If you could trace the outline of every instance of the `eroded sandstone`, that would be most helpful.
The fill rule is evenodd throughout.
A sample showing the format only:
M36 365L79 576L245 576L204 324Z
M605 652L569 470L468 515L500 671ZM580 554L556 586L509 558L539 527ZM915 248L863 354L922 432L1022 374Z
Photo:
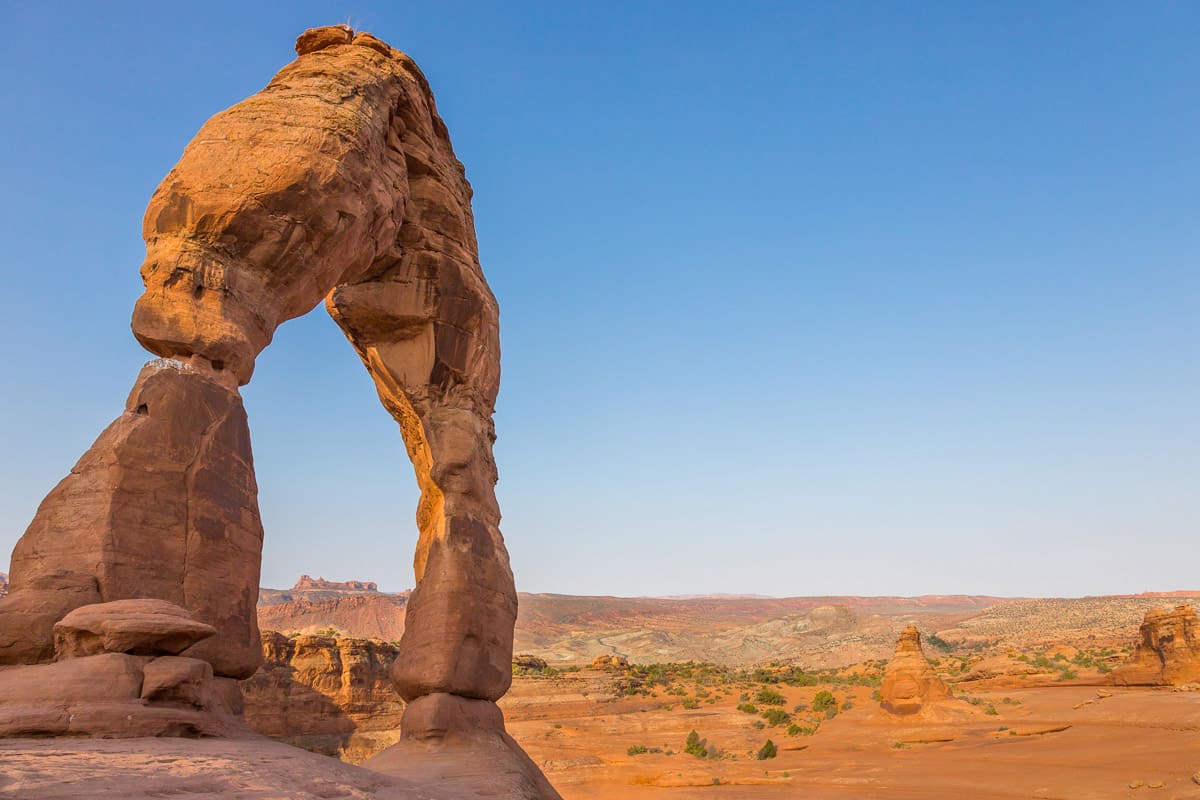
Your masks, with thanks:
M180 606L217 632L185 651L212 666L215 681L250 677L262 662L255 610L262 539L248 429L239 391L279 325L324 303L368 369L385 409L397 420L420 490L414 589L407 605L404 635L391 677L400 695L419 709L470 707L473 715L501 722L468 733L421 728L443 723L444 714L407 713L403 725L405 739L440 742L439 750L470 762L470 752L508 753L509 766L539 788L545 781L506 736L494 702L509 688L517 597L499 524L492 419L500 375L497 305L479 265L468 183L424 76L411 59L372 36L338 26L308 30L297 41L298 56L257 93L207 121L152 196L142 223L147 255L140 271L145 290L133 309L132 332L145 348L163 359L144 368L122 413L44 501L13 554L10 596L0 601L0 665L43 665L54 657L54 626L80 606L149 597ZM194 669L175 664L178 689L170 703L192 702ZM103 654L64 660L41 669L69 670Z
M937 676L922 650L920 634L915 626L910 625L904 629L898 640L894 657L888 662L881 688L881 706L887 712L898 715L911 715L920 713L931 704L951 697L950 690L942 680Z
M1192 605L1179 605L1173 611L1154 609L1147 612L1139 630L1138 643L1130 658L1112 673L1113 681L1120 685L1183 685L1200 680L1200 621Z
M391 684L390 669L398 648L385 642L348 638L304 635L289 637L273 632L262 633L264 664L256 674L242 683L248 725L258 733L356 764L399 740L404 703Z

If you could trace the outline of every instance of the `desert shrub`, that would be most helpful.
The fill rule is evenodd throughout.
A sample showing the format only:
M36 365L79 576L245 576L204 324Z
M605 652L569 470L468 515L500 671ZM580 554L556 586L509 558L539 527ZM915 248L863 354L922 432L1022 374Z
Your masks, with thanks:
M629 747L627 750L627 755L632 756L648 753L650 749L642 745L635 745Z
M699 701L695 699L691 698L686 698L681 701L681 706L685 709L697 709L699 706Z
M761 720L756 720L751 724L755 729L762 730L766 727L765 723Z
M768 708L761 714L770 726L778 726L790 722L792 718L790 714L782 709L778 708Z
M768 738L756 754L756 758L759 760L763 760L775 758L777 754L777 746Z
M808 710L809 706L805 703L800 704L796 704L793 708L793 713L800 713Z
M742 703L737 706L737 710L750 714L754 714L758 713L758 707L750 703Z
M755 698L757 702L766 705L780 706L785 704L786 698L779 692L763 686L757 693Z
M841 711L848 711L853 708L853 704L850 700L846 700L841 706Z
M824 715L824 719L830 720L836 717L838 713L838 707L834 705L826 709Z
M875 690L871 696L872 700L879 703L882 699L882 695L880 690Z
M931 633L926 636L924 641L933 648L944 652L948 652L954 648L952 644L937 636L936 634Z
M699 758L703 758L707 757L708 753L705 741L701 739L697 731L693 729L687 737L685 743L684 752Z
M985 714L990 715L997 715L998 713L994 705L989 704L985 710Z
M801 735L806 736L811 736L815 734L819 728L819 724L815 724L811 726L802 726L796 723L792 723L787 729L787 734L790 736L797 736Z
M830 692L826 690L821 690L814 698L810 706L814 712L823 712L830 708L836 709L837 701L834 695Z
M1062 681L1073 680L1077 678L1077 673L1073 670L1067 669L1062 671L1058 678L1058 680Z

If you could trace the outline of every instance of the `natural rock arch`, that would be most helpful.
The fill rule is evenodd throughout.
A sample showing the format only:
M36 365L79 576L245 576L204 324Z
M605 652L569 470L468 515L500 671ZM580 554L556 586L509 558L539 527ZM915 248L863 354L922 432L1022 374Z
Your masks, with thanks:
M369 370L383 405L398 422L420 489L415 578L393 682L408 704L403 729L411 746L482 745L514 763L526 796L557 796L506 734L495 701L509 688L516 593L499 525L492 416L499 383L498 307L479 266L468 184L425 78L412 60L371 35L335 27L309 30L297 40L298 59L281 70L262 91L209 119L153 195L143 222L148 255L140 271L146 288L132 315L133 334L160 359L141 372L125 409L44 502L12 555L10 596L0 603L0 664L39 664L55 658L54 625L76 607L150 597L180 606L217 633L177 655L210 663L217 682L248 677L262 661L255 612L262 537L247 423L238 388L250 381L255 361L279 325L324 303Z

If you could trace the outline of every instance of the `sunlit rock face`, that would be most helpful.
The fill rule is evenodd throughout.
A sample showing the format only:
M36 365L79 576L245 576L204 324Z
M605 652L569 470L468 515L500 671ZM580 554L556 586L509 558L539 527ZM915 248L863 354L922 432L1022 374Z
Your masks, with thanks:
M1139 639L1135 650L1126 663L1117 668L1112 675L1114 682L1121 685L1180 685L1200 681L1200 620L1191 605L1181 605L1170 611L1154 609L1147 612L1139 630Z
M282 69L262 91L209 119L153 194L144 217L143 293L134 306L131 330L146 349L162 358L142 370L124 411L45 500L13 554L10 595L0 601L0 665L46 665L54 658L54 626L77 607L130 599L156 599L175 604L216 631L179 655L205 662L220 681L249 678L263 662L255 615L262 537L247 420L239 392L280 324L325 303L375 382L382 405L397 421L420 488L415 582L391 679L407 706L400 745L479 767L478 773L457 769L455 781L488 785L488 770L516 776L511 796L557 797L507 735L495 701L509 689L517 597L499 524L492 419L500 375L498 308L479 265L468 183L424 75L410 58L371 35L336 26L306 31L296 42L297 59ZM104 653L115 686L136 667L126 654ZM414 761L407 757L387 761L401 773Z
M881 689L881 705L884 710L897 715L911 715L920 713L931 703L949 698L951 694L944 682L935 674L922 649L919 630L914 626L908 626L901 634L896 647L895 655L887 665Z

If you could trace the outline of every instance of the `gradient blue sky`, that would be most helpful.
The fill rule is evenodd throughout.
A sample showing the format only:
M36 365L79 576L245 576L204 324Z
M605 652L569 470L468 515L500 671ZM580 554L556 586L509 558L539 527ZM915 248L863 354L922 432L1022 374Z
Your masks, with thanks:
M763 595L967 593L1059 595L1200 588L1200 102L1200 5L1189 3L366 3L5 3L0 16L9 34L0 53L0 236L4 244L0 353L8 386L0 395L0 551L9 552L43 497L120 409L145 354L127 330L143 253L139 221L150 194L205 118L262 87L292 56L293 38L307 26L348 21L411 53L426 71L473 185L482 263L501 304L504 377L497 418L503 525L520 589L583 594L759 593ZM410 586L416 492L400 438L350 348L321 310L283 326L246 390L266 529L263 584L289 586L299 573L376 580L387 590Z

